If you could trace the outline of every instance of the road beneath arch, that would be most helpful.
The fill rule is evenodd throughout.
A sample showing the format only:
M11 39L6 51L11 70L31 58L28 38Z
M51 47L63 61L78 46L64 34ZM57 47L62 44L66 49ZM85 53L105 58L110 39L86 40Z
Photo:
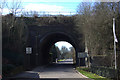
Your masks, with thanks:
M69 59L63 61L53 64L52 64L47 67L46 67L40 71L39 72L39 67L35 69L37 70L34 71L37 71L38 69L40 77L41 78L85 78L85 77L81 75L77 72L73 66L73 64L70 64L73 62Z
M48 80L52 78L53 79L60 79L64 78L68 79L66 78L71 79L73 78L73 80L76 78L76 79L83 80L90 80L92 79L87 79L87 77L83 75L82 74L77 72L74 67L72 63L73 63L71 59L67 59L63 61L62 61L49 65L45 67L38 67L34 69L31 71L27 71L24 73L17 76L17 77L24 78L29 78L27 77L31 78L35 78L48 79Z

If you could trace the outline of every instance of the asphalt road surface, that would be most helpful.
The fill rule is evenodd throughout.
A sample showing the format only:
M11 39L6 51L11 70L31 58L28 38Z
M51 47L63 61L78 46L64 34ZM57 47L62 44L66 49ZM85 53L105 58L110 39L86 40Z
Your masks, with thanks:
M49 66L43 67L41 68L41 67L38 67L32 70L32 71L27 71L23 73L16 76L16 78L26 78L26 79L21 79L21 80L27 80L27 78L31 78L31 79L28 79L28 80L32 80L32 78L34 78L33 80L35 79L35 78L38 79L39 78L39 79L43 79L43 80L58 80L59 79L59 80L92 80L87 78L86 76L83 75L81 73L79 73L75 69L73 65L73 62L72 59L67 59L63 61L58 62L47 66ZM20 79L17 79L20 80Z

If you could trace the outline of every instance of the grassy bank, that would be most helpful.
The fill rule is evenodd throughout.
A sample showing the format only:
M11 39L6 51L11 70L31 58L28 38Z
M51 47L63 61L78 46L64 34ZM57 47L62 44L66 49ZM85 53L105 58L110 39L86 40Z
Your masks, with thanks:
M113 79L106 78L93 73L89 72L89 69L87 68L81 68L77 67L76 69L81 73L89 78L96 80L111 80Z

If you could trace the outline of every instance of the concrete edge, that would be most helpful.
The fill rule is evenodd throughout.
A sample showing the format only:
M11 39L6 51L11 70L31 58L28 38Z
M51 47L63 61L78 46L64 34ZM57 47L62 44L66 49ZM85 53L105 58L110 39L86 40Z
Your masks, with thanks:
M84 75L77 70L75 68L75 71L83 77L85 78L89 78L88 77Z

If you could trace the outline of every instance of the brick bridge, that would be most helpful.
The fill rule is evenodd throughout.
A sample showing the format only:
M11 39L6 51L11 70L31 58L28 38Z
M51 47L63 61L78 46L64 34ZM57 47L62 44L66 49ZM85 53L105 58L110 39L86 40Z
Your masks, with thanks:
M60 25L49 25L45 26L31 25L28 26L28 31L29 31L27 43L26 47L32 47L32 54L25 54L25 60L26 58L25 63L26 67L34 67L48 64L49 62L48 58L49 56L49 51L52 45L53 45L57 42L60 41L64 41L68 42L75 48L76 54L76 65L78 65L78 60L77 56L78 57L77 53L80 52L84 52L85 48L84 47L84 39L82 34L77 33L74 29L75 26L71 25L64 25L58 24ZM85 63L84 59L79 60L81 61L81 65L84 65Z

